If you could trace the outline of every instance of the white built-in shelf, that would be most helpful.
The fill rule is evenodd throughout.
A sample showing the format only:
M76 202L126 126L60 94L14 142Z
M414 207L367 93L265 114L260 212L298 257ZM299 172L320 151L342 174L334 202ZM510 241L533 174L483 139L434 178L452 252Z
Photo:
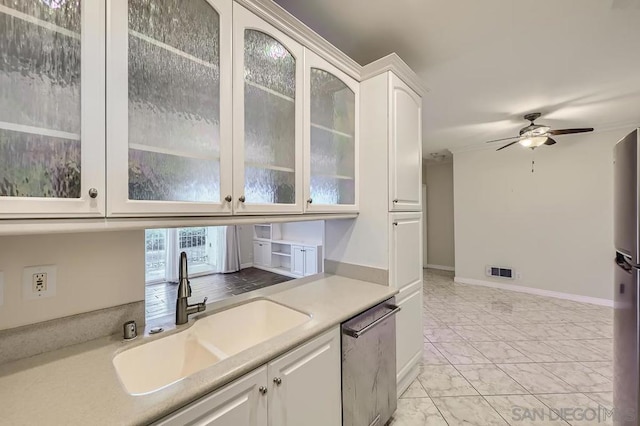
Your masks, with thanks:
M201 59L197 57L153 38L141 33L131 29L129 29L129 35L141 40L172 53L182 57L193 62L204 66L210 68L214 69L218 69L218 64L212 63Z
M18 132L33 134L50 137L71 140L80 141L80 134L77 134L68 132L25 125L0 121L0 129Z
M291 254L290 253L278 252L272 252L273 255L288 257L291 257Z
M27 14L21 12L3 5L0 5L0 13L2 13L13 17L36 25L41 27L58 33L75 39L80 40L82 36L78 33L56 25L50 22L44 21Z
M338 135L346 138L353 139L353 135L343 132L324 126L320 125L321 124L310 123L310 126L314 128Z
M245 83L248 85L258 89L266 93L273 95L290 102L294 103L295 99L286 95L264 86L245 79Z
M168 148L159 147L142 144L130 143L129 148L135 150L156 153L181 157L190 158L213 161L219 161L220 157L215 154L199 153L191 151L179 150Z
M273 165L246 162L245 165L247 167L263 169L269 170L273 170L294 173L296 169L292 168Z

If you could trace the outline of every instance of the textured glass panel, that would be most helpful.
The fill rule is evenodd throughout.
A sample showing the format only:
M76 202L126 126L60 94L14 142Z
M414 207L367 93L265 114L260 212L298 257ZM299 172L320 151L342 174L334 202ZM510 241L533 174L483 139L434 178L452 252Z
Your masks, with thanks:
M80 198L80 175L81 147L80 140L80 30L81 26L80 1L18 1L0 0L0 4L10 9L0 13L0 130L0 138L0 196L71 198Z
M219 66L219 14L206 0L129 0L129 116L130 198L135 199L186 201L218 201L220 178L218 162L220 154L220 89ZM145 151L157 151L158 155L144 154L144 160L155 164L165 171L159 175L167 176L171 172L159 162L164 160L183 165L192 164L203 172L204 176L196 176L196 187L203 184L211 187L184 191L171 186L185 186L185 179L191 175L182 170L174 182L159 180L150 192L144 185L138 189L138 171L132 168L142 160L139 145L146 145ZM203 164L215 165L214 169L204 171Z
M355 143L354 139L355 127L355 94L341 80L329 73L312 67L310 84L311 92L311 144L310 148L311 164L311 196L315 204L353 204L355 192Z
M326 204L330 205L335 204L355 204L355 181L350 179L343 179L320 176L311 176L311 193L314 204Z
M220 199L219 174L219 162L210 160L203 160L136 150L130 149L129 154L129 198L133 200L182 201L212 202Z
M244 54L245 72L245 77L246 81L262 86L292 99L295 98L295 89L296 83L295 79L296 61L289 51L278 41L262 32L254 30L245 30L245 50Z
M311 123L329 128L350 135L354 135L355 119L355 93L344 83L341 80L329 73L320 69L312 68L310 85L311 91Z
M0 130L0 196L39 197L72 198L79 198L81 190L80 157L80 142L66 139L55 138L26 133Z
M295 103L249 85L245 85L245 162L251 164L275 165L281 167L289 168L293 170L295 166Z
M245 195L247 203L272 203L295 204L295 76L296 64L295 60L285 47L273 38L261 32L253 30L245 30L245 98Z
M250 167L246 167L245 172L245 195L247 203L270 203L291 204L295 204L295 173L282 171Z
M311 127L311 145L310 149L311 157L311 174L344 176L352 178L355 176L355 156L354 139L321 129Z

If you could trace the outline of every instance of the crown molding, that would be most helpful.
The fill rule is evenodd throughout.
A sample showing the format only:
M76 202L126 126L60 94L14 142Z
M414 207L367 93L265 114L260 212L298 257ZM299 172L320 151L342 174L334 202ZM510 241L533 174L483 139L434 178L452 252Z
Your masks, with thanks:
M351 77L359 81L361 80L361 76L362 66L339 49L330 43L283 8L272 0L235 0L235 2L249 10L304 46L339 68Z
M401 79L413 90L420 96L424 97L428 90L414 71L395 53L392 53L388 55L362 67L361 74L361 79L365 80L386 72L391 71Z

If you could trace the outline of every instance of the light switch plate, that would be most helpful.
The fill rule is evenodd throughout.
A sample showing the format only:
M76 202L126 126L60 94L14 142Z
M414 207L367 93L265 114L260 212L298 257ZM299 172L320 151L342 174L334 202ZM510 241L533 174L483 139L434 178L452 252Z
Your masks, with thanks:
M56 294L56 265L43 265L41 266L24 267L23 272L23 300L31 300L54 297Z

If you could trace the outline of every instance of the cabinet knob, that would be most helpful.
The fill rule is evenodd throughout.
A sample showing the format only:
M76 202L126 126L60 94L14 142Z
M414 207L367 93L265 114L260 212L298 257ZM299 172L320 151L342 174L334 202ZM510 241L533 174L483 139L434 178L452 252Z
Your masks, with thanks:
M244 195L243 195L239 197L238 200L239 202L244 203L246 199Z
M97 198L98 194L98 190L95 188L90 188L88 192L89 196L93 199Z
M307 201L308 204L312 204L313 200L312 198L309 198Z
M398 199L394 199L393 202L395 204L399 202L399 200Z
M231 195L227 195L224 199L226 202L230 202L232 201L232 197Z
M283 380L279 377L275 377L273 380L274 383L279 386L280 384L281 386L282 381Z
M258 389L261 394L264 395L267 393L267 388L263 386L260 386L259 389Z
M398 222L393 222L394 227L395 226L398 226Z

